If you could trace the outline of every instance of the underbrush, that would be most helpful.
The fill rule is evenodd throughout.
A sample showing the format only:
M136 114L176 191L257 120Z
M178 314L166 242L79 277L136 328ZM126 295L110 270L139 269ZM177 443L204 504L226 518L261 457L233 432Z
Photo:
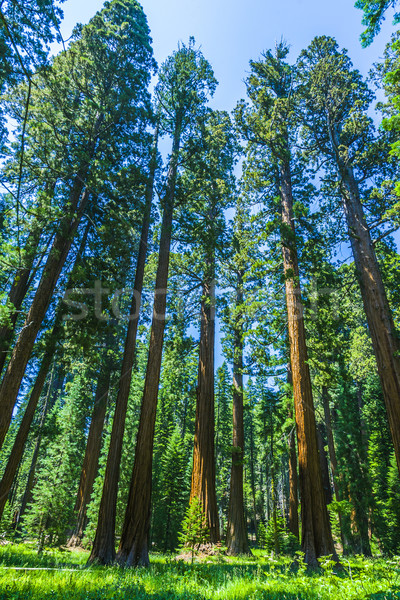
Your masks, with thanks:
M38 557L34 547L26 544L0 546L0 600L216 600L312 600L316 599L349 600L400 600L400 558L367 560L361 557L342 559L342 568L338 570L332 561L325 559L319 571L308 571L299 554L296 564L291 557L274 558L262 551L256 550L251 558L234 558L223 556L198 558L193 565L183 561L177 561L171 556L155 554L151 556L151 566L147 569L122 569L118 567L85 567L88 555L86 551L46 550Z

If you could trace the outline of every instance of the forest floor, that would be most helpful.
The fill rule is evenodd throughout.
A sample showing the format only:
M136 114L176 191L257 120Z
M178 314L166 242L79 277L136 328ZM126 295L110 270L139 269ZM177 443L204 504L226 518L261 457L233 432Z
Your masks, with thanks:
M39 557L33 544L8 544L0 547L0 600L209 600L306 600L310 599L355 600L400 600L400 559L379 559L369 560L359 557L341 560L343 567L338 574L330 560L317 572L309 572L301 561L294 566L292 557L273 558L264 551L255 550L253 557L240 559L227 557L223 555L198 557L193 564L165 555L155 554L151 556L151 567L146 569L123 569L116 567L98 567L84 568L89 553L82 551L74 551L47 549Z

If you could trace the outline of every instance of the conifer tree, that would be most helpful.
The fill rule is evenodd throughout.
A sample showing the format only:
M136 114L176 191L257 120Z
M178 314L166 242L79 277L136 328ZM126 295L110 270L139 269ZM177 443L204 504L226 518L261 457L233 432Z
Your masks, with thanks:
M132 477L127 509L117 557L118 562L127 566L149 565L148 542L150 522L151 500L151 479L154 432L164 333L170 250L176 182L181 144L190 133L197 120L203 116L206 99L209 93L213 93L216 83L210 66L199 51L194 48L193 38L187 47L183 45L169 58L161 69L156 94L160 107L160 131L170 133L173 138L163 202L163 215L159 247L159 255L155 286L153 313L148 360ZM105 562L114 559L111 548Z
M302 514L302 547L308 564L318 566L317 558L322 555L335 553L323 490L317 443L315 417L307 350L294 219L292 173L294 159L292 145L297 136L298 126L295 119L293 99L291 92L293 83L293 69L284 61L289 51L285 44L277 45L275 57L271 52L265 53L263 61L251 62L252 73L248 81L248 93L254 108L247 110L243 104L239 106L237 113L241 129L249 141L249 151L257 152L262 143L272 167L271 179L275 183L280 205L280 230L286 298L289 340L299 460L299 479ZM266 162L260 161L265 169Z
M136 2L127 0L123 2L111 2L83 28L76 32L78 38L68 50L56 58L48 75L38 88L34 116L30 116L31 153L37 162L68 173L65 184L60 185L65 195L57 231L23 327L15 343L12 355L0 388L0 446L7 432L23 375L37 335L51 300L54 289L68 255L72 241L87 206L90 196L88 187L96 176L94 160L100 151L115 164L117 155L122 161L127 151L135 153L135 145L148 121L149 97L147 86L154 63L152 57L146 20L142 10ZM53 153L49 152L48 129L59 125L59 112L53 109L54 103L63 113L62 134L65 147L52 140ZM130 77L132 82L127 93L126 79ZM42 128L37 125L36 119L47 124ZM92 99L90 91L91 85L96 93ZM48 156L54 161L52 165L48 165ZM33 144L39 137L41 144ZM75 119L71 126L71 116ZM87 135L81 134L83 128Z
M379 154L382 141L375 138L372 121L366 114L372 95L358 72L354 70L345 50L340 52L336 41L328 37L318 37L301 53L296 69L300 81L306 137L318 147L319 156L324 155L340 179L343 208L345 216L364 307L378 368L396 456L400 473L400 347L398 333L395 328L372 238L361 200L363 182L375 173L382 158Z

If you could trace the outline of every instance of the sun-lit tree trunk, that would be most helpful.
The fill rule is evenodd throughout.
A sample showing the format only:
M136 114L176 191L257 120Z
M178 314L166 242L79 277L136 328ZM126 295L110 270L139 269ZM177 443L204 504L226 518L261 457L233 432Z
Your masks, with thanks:
M199 499L206 517L210 543L217 543L220 538L218 513L215 482L215 453L214 442L215 438L214 389L214 356L215 334L215 308L214 255L208 258L206 268L211 277L203 282L201 305L201 312L198 377L193 458L193 465L191 483L190 502L195 497Z
M243 302L243 273L239 273L238 278L236 296L236 305L234 335L233 387L233 426L231 480L227 533L227 554L233 555L250 554L244 512L243 467L245 442L244 437L243 390L243 315L241 309Z
M58 232L55 237L37 290L23 326L17 339L6 371L0 387L0 448L3 443L11 421L13 411L22 379L38 333L50 303L54 290L70 249L71 244L89 199L89 189L84 189L83 177L76 177L70 193L67 212L62 219Z
M392 315L387 298L377 258L360 199L359 187L351 165L345 164L340 154L340 146L337 133L334 126L328 122L328 128L343 186L343 201L349 236L366 317L371 337L386 408L398 469L400 474L400 340L399 335L395 328Z
M283 161L280 166L280 187L282 218L282 247L285 282L289 340L298 449L299 481L301 504L302 536L302 549L305 554L305 559L308 565L318 566L317 558L322 555L335 554L323 487L317 442L316 425L306 342L303 308L301 296L293 214L293 203L290 170L289 164Z
M115 528L118 487L124 430L135 355L137 334L148 243L155 174L157 162L157 149L158 131L156 128L148 180L146 187L145 201L139 250L137 260L134 288L130 310L130 317L125 342L121 373L119 381L109 448L95 539L89 560L90 563L111 564L115 558Z
M175 192L182 123L181 118L176 119L171 157L169 163L160 240L158 263L156 278L150 342L146 373L136 445L134 465L125 516L117 558L119 564L127 566L149 565L149 550L148 545L151 514L152 470L153 449L155 424L165 325L167 290Z
M74 530L67 544L68 547L76 547L81 545L82 540L87 523L87 509L93 490L94 482L97 474L102 441L102 435L106 413L112 367L112 365L108 360L101 370L98 380L94 404L80 479L79 487L74 510L77 517Z

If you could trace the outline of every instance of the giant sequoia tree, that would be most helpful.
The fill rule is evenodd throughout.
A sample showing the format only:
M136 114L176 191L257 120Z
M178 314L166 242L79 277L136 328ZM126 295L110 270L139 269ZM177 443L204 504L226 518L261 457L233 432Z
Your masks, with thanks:
M395 328L369 226L364 211L362 198L364 181L375 174L382 161L379 139L375 140L372 120L366 115L371 99L371 94L358 72L352 69L352 64L345 51L339 51L337 44L332 38L318 37L301 53L297 67L300 83L306 136L316 144L319 156L323 155L329 159L331 168L335 170L340 180L342 202L362 297L379 373L398 466L400 473L400 346L398 333Z
M186 46L182 45L166 62L161 69L156 94L160 109L160 130L172 135L172 151L170 157L163 201L163 215L160 238L149 352L136 447L134 464L126 514L117 557L118 562L129 566L149 564L148 551L148 539L150 523L153 443L165 323L166 304L169 264L176 182L181 146L204 115L206 101L209 93L213 93L216 83L210 66L199 50L194 49L194 39Z
M56 58L46 78L38 78L28 124L30 150L28 154L36 169L48 169L59 174L60 212L58 227L23 327L15 343L9 363L0 388L0 445L6 435L22 378L36 338L81 219L89 202L89 187L95 185L98 174L94 160L99 158L105 169L108 159L114 166L117 156L122 161L129 153L135 153L135 146L140 140L139 136L147 122L149 98L147 88L153 63L146 19L139 5L134 1L110 3L83 28L76 32L77 39L66 52ZM54 137L49 136L49 131L54 131Z
M237 112L239 123L244 134L249 141L249 156L256 154L255 162L260 161L262 167L271 169L270 177L275 184L280 203L280 230L286 298L291 365L298 448L302 527L302 546L307 563L316 565L318 556L334 553L333 543L323 489L321 472L318 455L314 406L308 360L296 241L296 235L294 222L292 172L295 158L293 148L298 129L294 113L294 100L292 96L293 70L284 60L289 50L283 43L277 47L275 56L270 52L265 53L263 61L251 62L252 73L248 81L248 94L252 102L251 108L247 109L241 104ZM266 151L266 157L258 158L259 147ZM264 181L269 176L262 175Z

